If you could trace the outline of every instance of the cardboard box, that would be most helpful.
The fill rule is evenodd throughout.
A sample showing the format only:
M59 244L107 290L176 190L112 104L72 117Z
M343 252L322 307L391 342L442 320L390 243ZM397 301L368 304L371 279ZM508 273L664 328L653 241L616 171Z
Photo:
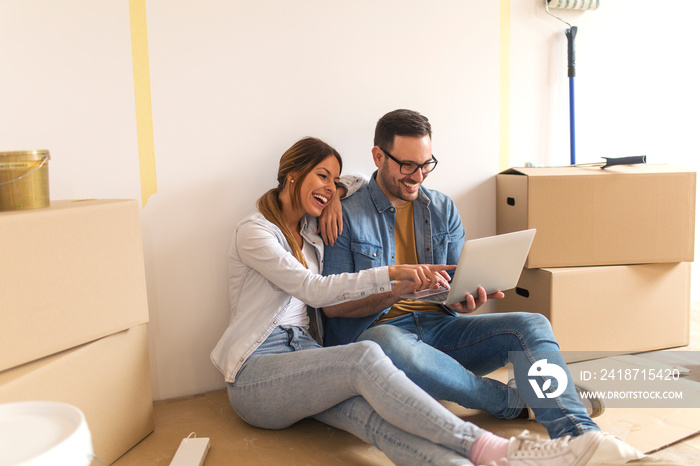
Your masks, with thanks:
M524 269L516 288L505 293L505 298L498 301L497 308L499 312L522 311L542 313L550 320L555 335L562 351L607 351L615 353L629 353L689 345L690 293L690 263L676 263L672 264L655 264L562 268Z
M0 213L0 371L148 322L148 308L138 201L132 200L90 200L86 201L53 201L50 208Z
M72 404L83 411L92 436L94 453L109 465L154 430L153 408L149 369L146 325L141 325L76 348L0 373L0 403L24 401L57 401Z
M696 172L666 165L643 165L615 166L603 170L599 167L514 168L497 175L497 230L499 234L523 229L536 228L537 232L526 264L527 268L655 263L692 262L694 258Z

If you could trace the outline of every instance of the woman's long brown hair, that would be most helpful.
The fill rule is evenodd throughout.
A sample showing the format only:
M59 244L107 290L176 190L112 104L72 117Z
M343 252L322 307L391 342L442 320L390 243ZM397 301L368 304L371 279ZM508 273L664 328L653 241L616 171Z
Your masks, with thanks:
M279 227L290 246L295 257L301 263L308 268L301 249L295 240L292 233L283 218L279 199L279 195L284 188L290 174L295 174L295 183L290 187L292 207L297 207L300 202L300 187L306 177L314 167L330 156L335 156L342 171L342 160L339 154L334 148L317 138L307 137L298 141L285 152L281 157L277 176L278 186L268 191L257 200L257 207L267 220Z

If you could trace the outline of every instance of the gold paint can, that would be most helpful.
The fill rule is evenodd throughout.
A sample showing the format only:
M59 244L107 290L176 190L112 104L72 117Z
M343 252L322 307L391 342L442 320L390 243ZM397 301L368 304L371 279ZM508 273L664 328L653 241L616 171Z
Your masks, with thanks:
M0 211L5 211L31 209L47 207L50 205L48 163L50 156L48 150L0 152Z

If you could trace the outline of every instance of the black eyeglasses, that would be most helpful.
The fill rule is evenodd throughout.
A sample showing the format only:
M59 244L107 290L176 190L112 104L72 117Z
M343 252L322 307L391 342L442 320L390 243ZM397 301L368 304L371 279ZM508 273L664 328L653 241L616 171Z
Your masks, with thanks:
M431 160L422 164L417 164L413 162L404 162L397 159L393 156L386 150L380 147L381 150L391 159L398 164L400 169L400 173L406 175L411 175L415 173L419 168L422 174L426 175L431 172L436 168L438 162L436 158L431 153Z

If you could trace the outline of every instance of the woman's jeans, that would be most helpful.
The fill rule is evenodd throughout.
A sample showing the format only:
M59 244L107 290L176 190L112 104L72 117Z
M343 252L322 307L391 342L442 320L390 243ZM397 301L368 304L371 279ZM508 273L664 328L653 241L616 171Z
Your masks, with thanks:
M295 327L284 327L276 329L248 359L237 375L235 382L228 384L228 393L231 405L244 421L256 427L281 430L308 416L332 426L347 431L380 449L396 464L467 464L472 443L485 431L458 418L409 380L373 342L364 342L322 349L311 337L306 329Z
M437 399L455 402L466 408L483 410L499 418L508 419L516 417L526 405L532 408L537 419L546 429L552 439L567 435L578 435L587 430L600 430L588 415L577 393L552 331L549 321L540 314L518 312L493 314L454 316L438 312L416 312L399 317L371 328L361 334L358 340L377 342L398 368L420 387ZM537 398L529 382L528 372L533 363L542 359L561 367L568 377L567 389L560 396L543 401ZM512 362L515 384L507 385L484 376L508 364Z

